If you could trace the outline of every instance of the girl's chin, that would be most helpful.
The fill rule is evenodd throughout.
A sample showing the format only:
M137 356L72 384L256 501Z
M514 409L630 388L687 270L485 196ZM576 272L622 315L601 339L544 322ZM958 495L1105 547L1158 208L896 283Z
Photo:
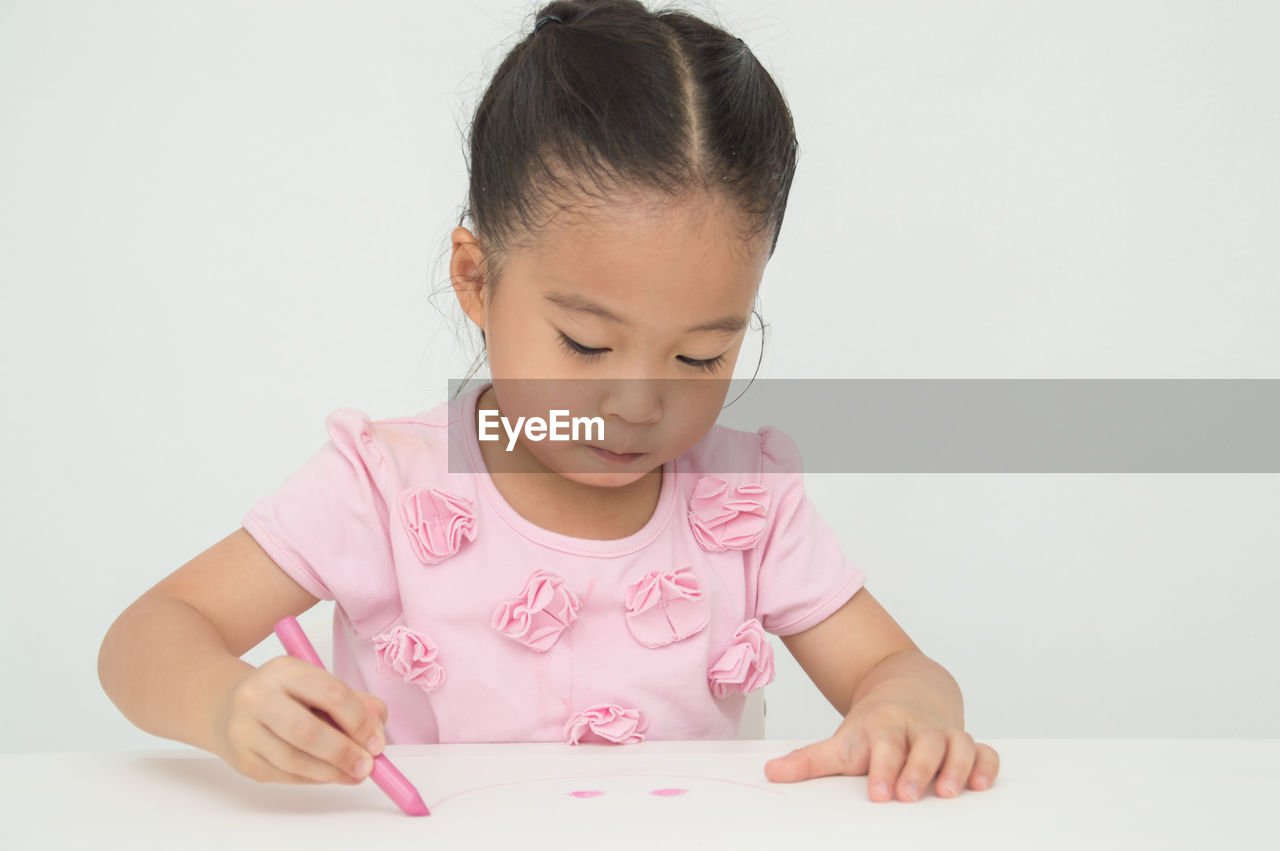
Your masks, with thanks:
M627 486L637 482L661 467L654 452L630 461L598 457L597 450L590 447L573 447L568 451L548 454L537 458L542 467L570 481L589 486L615 488Z
M658 464L631 464L628 469L613 469L623 466L615 462L598 460L584 453L565 458L554 469L564 478L586 485L601 487L621 487L637 482L652 471Z
M632 473L612 472L604 472L598 473L576 470L568 472L558 472L562 477L580 484L596 487L620 487L632 484L640 479L650 471L640 471Z

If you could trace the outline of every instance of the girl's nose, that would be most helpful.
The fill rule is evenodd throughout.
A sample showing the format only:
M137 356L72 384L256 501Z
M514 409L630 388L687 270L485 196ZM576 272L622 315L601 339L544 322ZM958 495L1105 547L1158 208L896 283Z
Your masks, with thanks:
M662 417L662 379L640 378L618 378L607 380L600 405L601 415L606 417L613 415L631 424L640 425L657 423Z

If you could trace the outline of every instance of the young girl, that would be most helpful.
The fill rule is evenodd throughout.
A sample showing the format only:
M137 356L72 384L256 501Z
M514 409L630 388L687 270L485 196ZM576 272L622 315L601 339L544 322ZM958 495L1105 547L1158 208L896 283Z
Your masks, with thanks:
M949 673L922 653L875 600L804 493L800 453L788 435L766 425L753 434L716 425L767 261L776 246L798 153L790 112L773 80L741 40L683 11L652 12L635 0L546 4L533 29L502 62L476 111L470 137L470 228L453 230L450 274L461 307L481 331L493 380L419 416L375 421L350 408L327 417L329 441L279 488L249 509L240 528L151 588L116 620L100 648L100 678L110 698L140 729L207 749L256 781L359 783L385 743L536 741L632 743L647 739L733 738L748 694L772 680L773 662L765 631L777 635L844 719L832 736L765 763L766 778L782 783L833 774L867 775L871 801L918 800L932 781L943 798L994 783L997 754L964 732L961 693ZM256 668L238 658L268 636L276 622L322 600L334 600L334 673L284 655ZM570 441L479 439L483 411L516 421L562 408L603 421L604 435ZM317 718L317 708L334 717L341 731Z

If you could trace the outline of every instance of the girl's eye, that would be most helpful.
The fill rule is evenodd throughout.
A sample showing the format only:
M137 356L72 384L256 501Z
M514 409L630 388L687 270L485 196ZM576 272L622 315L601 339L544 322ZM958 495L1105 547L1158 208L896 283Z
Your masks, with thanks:
M570 338L562 332L558 332L560 342L567 350L576 356L591 360L598 358L610 349L607 348L594 348L583 346ZM682 362L696 369L708 372L714 372L722 365L726 356L722 354L713 358L705 359L695 359L682 356L677 357Z
M560 341L565 348L576 355L589 359L595 359L604 353L608 349L602 348L591 348L583 346L565 335L563 332L558 332Z
M721 354L713 358L700 360L688 358L680 355L678 359L694 368L708 372L713 372L718 369L725 359L725 355Z

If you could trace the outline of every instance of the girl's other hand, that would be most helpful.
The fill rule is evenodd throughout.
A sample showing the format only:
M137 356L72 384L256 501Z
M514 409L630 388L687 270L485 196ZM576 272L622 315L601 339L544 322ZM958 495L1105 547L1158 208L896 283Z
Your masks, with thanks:
M214 752L236 771L259 782L359 784L371 771L373 758L385 745L386 704L372 695L352 689L336 676L298 658L283 656L273 658L231 683L217 700L212 713ZM343 728L337 729L317 714L323 710Z
M946 798L956 797L965 786L975 791L992 787L999 767L998 755L991 746L975 742L969 734L917 709L915 704L873 699L856 704L830 738L804 747L766 763L765 772L770 782L793 782L826 775L868 775L868 797L875 802L887 802L896 796L905 803L920 799L936 776L936 795Z

